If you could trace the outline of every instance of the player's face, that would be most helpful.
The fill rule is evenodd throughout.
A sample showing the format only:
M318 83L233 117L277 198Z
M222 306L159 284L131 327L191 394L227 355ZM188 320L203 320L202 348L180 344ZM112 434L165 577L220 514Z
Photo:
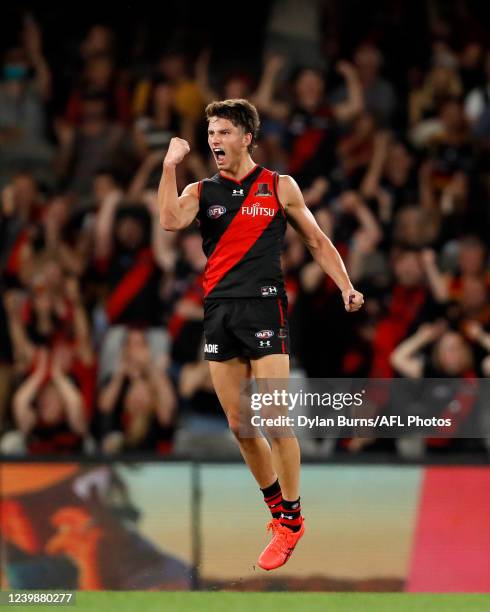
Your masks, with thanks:
M251 140L251 134L246 134L242 127L234 125L230 120L217 117L211 117L209 121L208 130L208 143L212 152L219 170L232 170L240 161L243 156L248 152L247 148Z

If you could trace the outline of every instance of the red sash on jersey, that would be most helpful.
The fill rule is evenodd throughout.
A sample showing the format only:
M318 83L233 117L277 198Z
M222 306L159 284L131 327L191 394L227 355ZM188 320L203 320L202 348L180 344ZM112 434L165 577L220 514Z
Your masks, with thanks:
M197 276L192 285L184 294L181 299L190 301L200 306L203 306L203 294L202 287L203 285L202 274ZM181 314L177 312L174 312L169 321L167 327L167 331L174 342L179 335L183 327L186 322L186 318Z
M290 158L288 170L291 174L299 173L309 160L313 158L320 146L325 135L324 131L312 128L304 133L295 140Z
M234 218L221 237L214 250L208 259L206 266L203 285L205 297L210 293L223 278L245 255L253 246L276 216L250 216L243 213L243 209L257 202L268 208L273 208L277 211L282 209L277 199L274 180L275 174L269 170L263 169L255 181L251 186L248 194ZM267 183L270 194L266 197L258 194L257 189L259 183Z
M111 323L114 323L128 305L147 282L151 275L155 266L151 248L144 249L138 254L136 263L123 277L108 297L106 304L106 313Z
M28 244L29 240L28 232L26 230L22 230L17 236L11 251L9 255L5 269L5 273L11 276L15 276L19 273L20 269L20 257L21 251L24 245Z

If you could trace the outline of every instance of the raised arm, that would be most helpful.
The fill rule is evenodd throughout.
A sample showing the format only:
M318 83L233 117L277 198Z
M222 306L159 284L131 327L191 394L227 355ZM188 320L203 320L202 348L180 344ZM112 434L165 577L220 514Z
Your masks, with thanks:
M152 388L156 402L156 416L160 424L164 426L171 424L177 404L174 390L165 369L150 362L148 370L148 379Z
M191 224L197 215L199 207L198 183L192 183L185 188L180 196L178 195L176 175L176 167L190 151L189 144L185 140L175 137L171 141L163 163L163 170L158 191L158 206L161 226L168 231L177 231L183 229Z
M334 107L334 114L338 121L343 122L348 122L360 114L364 107L364 99L362 87L356 68L351 63L344 61L340 61L337 65L337 70L345 79L347 91L347 99Z
M374 215L356 191L344 192L341 197L341 206L344 211L353 215L359 223L359 227L352 236L351 245L347 262L347 266L351 279L356 281L362 277L367 256L372 253L382 237L382 231Z
M24 47L30 59L35 72L35 85L40 96L46 100L50 98L51 92L52 76L48 65L42 53L42 36L40 28L31 15L27 13L25 20L23 36L24 42Z
M388 151L391 135L388 131L377 132L374 138L374 150L368 165L368 168L362 181L360 189L363 196L367 198L373 198L377 196L386 161L388 155Z
M257 89L251 97L251 102L254 103L259 110L275 120L282 121L286 119L290 111L290 107L287 103L280 101L275 98L275 92L277 81L277 77L286 62L285 58L279 55L273 55L266 60L263 72L259 83Z
M14 395L13 400L13 412L15 423L19 430L25 435L29 434L35 426L37 421L37 417L32 405L33 400L41 387L46 376L48 364L48 355L46 350L43 349L39 351L38 361L35 369L31 375L24 381Z
M440 303L445 303L449 301L449 291L448 284L445 277L439 269L435 252L431 249L423 249L421 253L421 260L429 285L430 289L435 300Z
M21 318L22 306L22 296L15 290L10 290L4 294L4 303L7 316L9 333L12 341L14 356L15 361L23 367L27 367L31 364L34 354L34 346L29 337Z
M140 195L141 200L145 203L152 220L152 249L154 258L159 267L169 275L173 273L177 259L176 234L167 232L162 229L159 218L159 212L156 191L151 190L147 190Z
M74 333L76 341L76 349L79 357L85 365L92 365L94 361L95 357L91 342L90 325L81 297L79 283L77 278L72 277L65 280L65 291L67 296L71 300L73 307L73 315Z
M112 373L109 381L100 391L98 397L98 407L100 411L105 414L109 414L113 412L116 406L117 401L122 389L127 373L128 366L126 360L122 358L119 363L117 369Z
M96 260L104 260L110 256L112 252L113 242L113 227L117 208L122 198L123 193L118 190L113 190L102 201L96 215L95 228L95 256Z
M145 156L137 170L130 184L128 191L128 198L136 200L144 193L147 188L151 174L161 162L162 158L162 151L153 151Z
M479 321L473 320L469 320L464 327L465 335L473 342L477 342L490 354L490 333L487 333Z
M278 196L284 207L288 220L301 237L315 260L326 274L332 278L342 293L345 308L349 313L359 310L364 302L363 295L354 289L342 260L337 250L331 241L320 228L315 218L305 203L299 187L292 177L285 175L280 177L278 187Z
M67 421L71 430L79 435L84 436L87 432L87 425L84 412L82 396L79 391L64 372L61 367L61 357L56 352L53 356L52 367L52 380L57 390L63 401L66 412Z
M209 81L210 49L204 49L200 54L195 65L195 74L196 82L199 88L202 97L206 105L219 97L217 93L212 88Z
M403 376L416 379L422 377L423 373L424 360L420 352L425 347L436 339L442 332L444 328L442 324L437 323L428 323L422 324L414 334L400 343L392 353L390 357L390 362L393 368L399 372Z

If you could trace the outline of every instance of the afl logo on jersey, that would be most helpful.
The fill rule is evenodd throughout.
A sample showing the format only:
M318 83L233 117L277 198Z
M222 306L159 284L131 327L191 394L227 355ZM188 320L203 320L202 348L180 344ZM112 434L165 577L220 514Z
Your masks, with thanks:
M208 218L215 219L221 217L224 213L225 215L227 208L221 205L214 205L210 207L209 207L207 211Z
M255 336L260 339L264 339L271 338L273 335L274 337L274 332L271 330L262 330L260 331L255 333Z

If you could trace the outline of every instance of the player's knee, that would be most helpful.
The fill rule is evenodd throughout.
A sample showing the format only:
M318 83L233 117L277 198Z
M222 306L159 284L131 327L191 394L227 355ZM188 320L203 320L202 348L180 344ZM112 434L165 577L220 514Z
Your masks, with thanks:
M240 421L239 417L229 417L228 420L229 427L232 433L240 445L252 445L256 444L255 438L257 438L256 432L254 428L247 428L244 423Z
M237 415L228 415L228 422L229 428L234 436L239 440L240 438L240 421Z
M269 434L268 438L270 441L271 445L276 447L279 449L291 447L292 444L296 446L298 442L293 430L289 430L288 432L282 432L278 435L276 431L271 435Z

